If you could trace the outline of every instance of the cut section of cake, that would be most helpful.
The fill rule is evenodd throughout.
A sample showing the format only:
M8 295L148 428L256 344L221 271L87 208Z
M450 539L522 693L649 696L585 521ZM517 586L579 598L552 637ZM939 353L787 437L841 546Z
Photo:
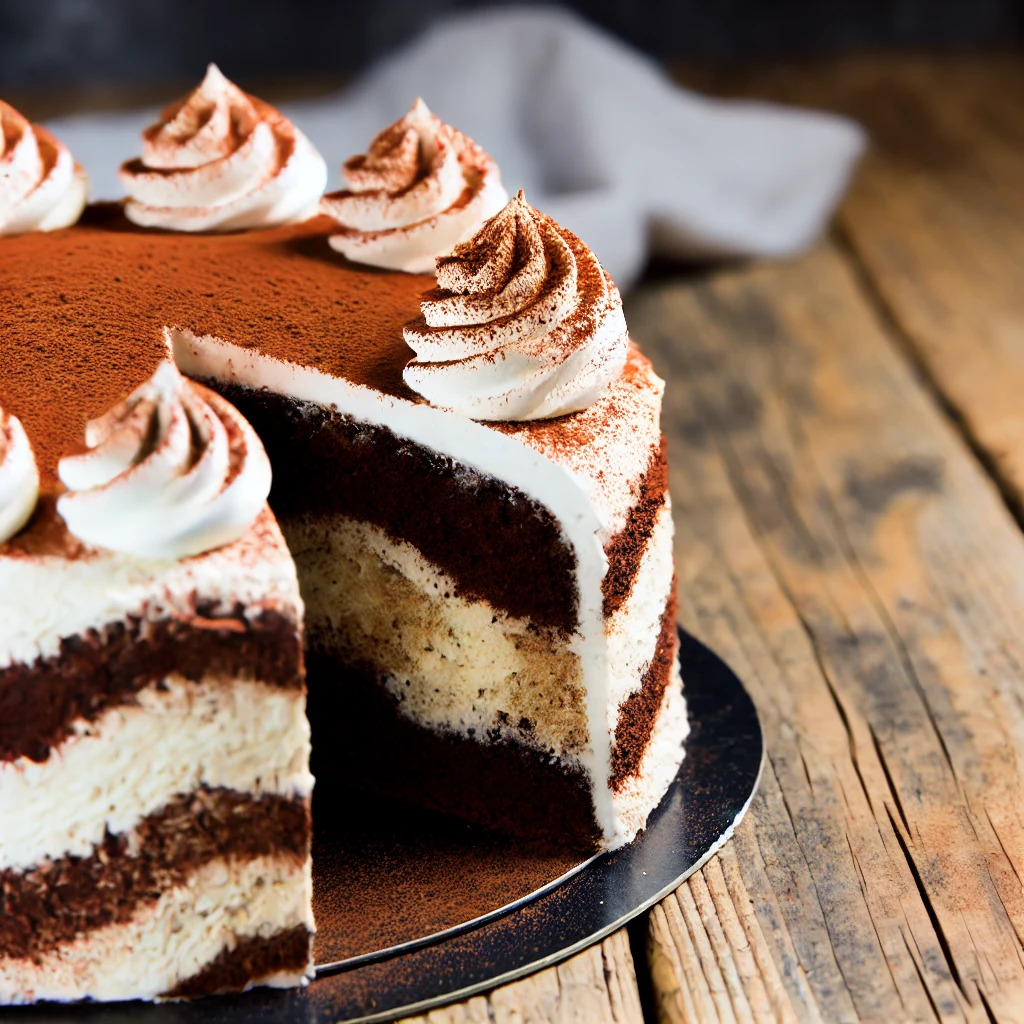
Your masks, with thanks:
M39 347L23 373L4 365L4 405L20 411L40 458L41 498L31 518L0 547L0 1002L176 997L267 984L293 985L310 976L311 909L309 730L305 715L301 603L292 559L264 500L271 481L265 455L251 429L222 398L184 380L158 349L96 348L83 382L54 345ZM15 444L0 445L0 504L25 505L24 447L2 414ZM99 412L106 397L118 397L151 361L155 375L87 428L88 450L56 463L54 453L81 448L70 433L78 409Z
M386 330L407 309L370 278L348 298L367 313L337 327L344 342L305 331L292 342L277 337L246 344L216 330L172 330L175 358L186 373L219 387L242 410L266 442L278 481L270 498L297 564L306 605L314 725L333 737L318 761L317 771L505 829L591 848L612 848L635 837L679 768L687 722L676 662L672 528L664 444L659 425L662 383L628 337L617 292L585 245L528 205L521 193L449 257L439 259L437 287L426 291L420 317L406 315L405 337L419 355L414 362ZM430 405L409 389L409 384L429 395Z
M548 432L505 425L501 433L464 422L442 438L432 409L425 424L401 406L351 414L358 397L339 382L301 375L271 393L236 384L225 391L264 435L277 472L272 501L298 567L306 606L313 728L332 738L317 749L317 777L339 774L350 782L525 835L592 848L610 848L634 838L678 770L687 723L677 667L671 521L664 447L657 425L662 386L636 349L608 396L577 417L571 435L582 447L567 447L566 424L548 423ZM208 342L200 347L178 335L182 365L210 375L232 374L255 381L270 370ZM285 386L305 398L282 397Z

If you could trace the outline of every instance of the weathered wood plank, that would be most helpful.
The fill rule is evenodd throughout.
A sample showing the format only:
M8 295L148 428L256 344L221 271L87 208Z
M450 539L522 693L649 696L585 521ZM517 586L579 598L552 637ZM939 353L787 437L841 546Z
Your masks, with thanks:
M771 764L750 816L718 865L711 865L652 916L651 963L663 1019L936 1020L1020 1020L1024 1011L1024 949L1021 755L1024 747L1024 541L990 480L915 375L840 252L828 245L795 264L719 274L706 282L649 284L630 303L630 323L669 380L665 419L670 432L682 620L733 663L763 712ZM731 857L737 868L723 885Z
M972 440L993 467L1019 515L1024 509L1024 305L1020 268L1024 263L1024 134L1024 61L1019 53L854 58L698 77L728 92L782 99L842 111L859 119L871 133L873 143L840 215L840 225L869 285L925 373L959 417Z
M787 996L739 872L734 852L729 848L652 911L649 928L649 956L652 984L658 1000L659 1018L672 1024L685 1024L690 1021L793 1022L797 1019Z
M1007 487L1019 512L1024 506L1024 292L1020 270L1024 262L1024 156L1024 60L1017 56L1006 60L924 61L900 74L895 66L876 78L872 90L887 94L887 102L869 102L862 83L850 82L856 103L872 132L876 143L842 216L842 223L872 285L936 386L950 402Z
M425 1016L405 1019L401 1024L644 1024L639 992L627 932L623 928L598 944L559 965L492 991L488 995L430 1012Z

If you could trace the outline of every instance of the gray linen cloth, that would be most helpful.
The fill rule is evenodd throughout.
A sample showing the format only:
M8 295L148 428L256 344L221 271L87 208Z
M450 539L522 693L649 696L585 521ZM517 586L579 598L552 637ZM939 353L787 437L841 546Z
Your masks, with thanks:
M622 289L635 280L649 254L686 259L732 256L781 256L799 251L819 235L844 191L865 142L860 127L841 117L764 103L713 100L678 87L656 63L568 12L550 8L508 7L449 17L378 63L337 95L281 107L323 153L332 171L329 188L340 187L339 165L422 96L437 115L472 136L497 160L510 195L523 186L528 200L574 231L591 246ZM115 175L118 163L139 153L139 131L155 118L156 110L68 118L51 125L91 175L93 197L116 198L124 194Z

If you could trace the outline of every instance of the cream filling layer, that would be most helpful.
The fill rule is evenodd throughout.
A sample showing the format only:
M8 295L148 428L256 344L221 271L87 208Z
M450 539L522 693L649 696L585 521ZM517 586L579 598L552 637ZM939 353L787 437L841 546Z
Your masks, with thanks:
M670 502L666 501L666 505L659 511L650 537L644 550L630 594L623 603L607 620L609 681L608 732L613 743L620 705L641 686L654 653L661 630L661 622L673 587L674 569L673 541L674 531Z
M254 525L239 541L200 556L177 561L144 559L100 549L71 560L56 556L32 557L0 556L0 668L59 655L62 639L124 622L128 616L150 621L193 613L198 600L230 614L239 603L251 617L270 608L301 622L301 606L294 566L270 512L265 507Z
M27 869L48 858L90 855L106 834L127 833L173 798L202 786L221 787L256 796L271 794L300 798L309 796L314 782L308 768L310 742L304 694L247 681L210 678L196 684L173 675L140 691L134 702L109 709L94 722L76 721L73 735L55 747L46 761L39 763L23 758L0 763L0 869Z
M0 959L0 1004L42 1001L154 999L202 971L223 952L233 950L241 938L270 938L282 931L302 925L312 931L311 896L311 861L286 857L263 857L245 861L219 859L205 864L185 883L162 894L156 904L143 907L127 922L104 926L58 946L36 959ZM311 967L298 973L278 972L251 981L283 987L299 984L312 974Z
M665 692L648 745L637 773L629 777L612 796L617 816L622 825L622 834L617 842L609 845L614 848L628 842L645 824L650 814L656 807L677 773L684 758L685 749L683 743L689 731L687 711L677 662Z
M307 631L314 647L321 643L352 661L373 664L404 715L431 730L473 736L494 731L560 757L574 758L589 743L578 657L552 632L532 630L526 621L509 617L484 601L468 601L455 595L454 582L407 543L391 541L377 526L339 516L283 519L282 525L300 570L305 594Z

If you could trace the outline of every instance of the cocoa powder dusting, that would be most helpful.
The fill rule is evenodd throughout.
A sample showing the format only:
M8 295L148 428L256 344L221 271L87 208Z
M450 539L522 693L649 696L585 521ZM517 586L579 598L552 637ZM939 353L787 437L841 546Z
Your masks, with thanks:
M0 406L20 417L40 463L44 493L57 491L56 468L60 456L81 450L85 422L112 407L149 376L167 352L163 328L173 326L211 335L394 394L412 397L401 382L401 371L409 356L400 327L418 311L419 297L433 282L421 276L380 272L348 263L326 245L331 223L326 217L279 229L223 234L185 234L142 230L128 223L117 204L91 206L79 226L51 233L36 232L0 240L0 291L5 297L0 319L4 342L0 357Z

